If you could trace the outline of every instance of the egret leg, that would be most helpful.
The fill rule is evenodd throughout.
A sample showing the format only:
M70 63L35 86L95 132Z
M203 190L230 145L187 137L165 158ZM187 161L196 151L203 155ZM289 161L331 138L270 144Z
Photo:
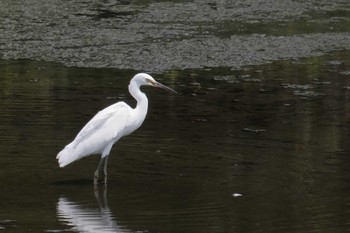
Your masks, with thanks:
M95 172L94 173L94 185L97 185L98 184L98 180L101 172L102 167L103 167L106 156L105 158L101 158L101 159L97 168Z
M104 183L107 184L107 168L108 158L108 154L104 159L104 171L103 169L104 177Z

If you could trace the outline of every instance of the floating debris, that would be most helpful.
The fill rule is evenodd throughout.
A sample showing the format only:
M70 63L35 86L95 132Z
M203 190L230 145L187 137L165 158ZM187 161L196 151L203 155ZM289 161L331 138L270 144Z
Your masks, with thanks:
M232 196L235 197L239 197L244 196L240 193L233 193Z
M293 94L297 96L306 97L316 97L321 95L321 94L316 92L312 90L310 90L314 88L309 84L303 84L305 85L299 84L293 84L283 83L282 86L287 89L291 89L293 90Z
M191 84L189 85L200 87L202 85L198 82L193 82L188 84Z
M243 128L243 131L251 132L255 133L266 132L266 130L264 129L257 129L247 128Z
M331 65L340 65L343 63L340 61L335 60L333 61L329 61L328 64Z
M3 230L9 227L16 227L16 220L6 219L4 220L0 220L0 230Z
M105 98L107 99L105 100L113 100L118 98L114 96L110 96Z
M346 70L348 71L343 71L338 74L342 75L350 75L350 70Z
M321 95L322 94L312 91L294 91L293 93L298 96L307 97L316 97Z
M301 85L303 84L294 84L282 83L282 86L287 89L299 89L306 90L314 88L311 85L307 84Z
M218 81L224 81L228 83L239 83L240 81L239 79L234 76L215 76L214 75L213 80Z
M35 82L36 83L40 81L40 78L36 78L28 80L31 82Z
M321 85L329 85L332 83L328 81L316 81L313 83Z
M262 82L262 80L260 79L254 78L250 78L248 79L244 79L245 82Z
M204 118L198 118L194 121L199 122L208 122L208 119Z

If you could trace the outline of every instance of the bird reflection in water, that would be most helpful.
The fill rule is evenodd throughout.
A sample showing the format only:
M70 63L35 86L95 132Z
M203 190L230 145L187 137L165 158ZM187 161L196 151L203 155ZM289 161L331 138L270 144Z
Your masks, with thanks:
M95 208L69 200L69 199L64 197L60 197L57 204L57 209L59 221L70 227L71 231L91 233L117 232L126 233L131 231L122 226L118 225L116 220L109 208L107 202L107 187L105 186L100 187L96 186L94 188L94 194L96 198L99 208Z

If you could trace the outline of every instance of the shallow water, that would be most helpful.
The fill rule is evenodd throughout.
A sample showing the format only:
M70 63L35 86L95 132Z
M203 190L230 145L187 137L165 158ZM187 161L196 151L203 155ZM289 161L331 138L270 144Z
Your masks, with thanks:
M348 51L337 51L327 55L298 60L275 62L269 65L248 66L238 72L224 68L175 71L153 76L160 81L177 90L178 95L145 87L150 103L149 113L143 126L135 133L119 141L112 151L109 166L109 183L107 189L102 186L95 189L92 184L92 174L98 162L98 156L86 158L63 169L58 168L55 156L76 134L83 125L100 109L121 99L132 105L135 104L127 92L127 83L134 72L109 69L69 68L53 63L36 62L27 60L2 60L0 64L1 88L1 109L0 178L2 185L0 219L0 229L9 232L253 232L343 232L349 230L350 211L349 186L349 112L348 108L350 83L349 78L350 57Z

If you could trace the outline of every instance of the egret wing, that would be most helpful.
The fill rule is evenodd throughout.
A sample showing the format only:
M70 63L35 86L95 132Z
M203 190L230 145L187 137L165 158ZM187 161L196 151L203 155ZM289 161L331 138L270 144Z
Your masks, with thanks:
M74 141L69 144L59 153L57 157L59 161L61 167L66 165L83 157L93 154L100 153L104 152L105 148L111 148L114 142L123 136L124 130L132 108L123 102L119 102L102 110L95 115L82 129L78 134L74 140Z
M118 136L124 129L131 109L128 105L123 102L119 102L112 105L102 110L95 115L81 130L76 137L74 141L77 146L81 141L94 135L102 137L107 141Z

